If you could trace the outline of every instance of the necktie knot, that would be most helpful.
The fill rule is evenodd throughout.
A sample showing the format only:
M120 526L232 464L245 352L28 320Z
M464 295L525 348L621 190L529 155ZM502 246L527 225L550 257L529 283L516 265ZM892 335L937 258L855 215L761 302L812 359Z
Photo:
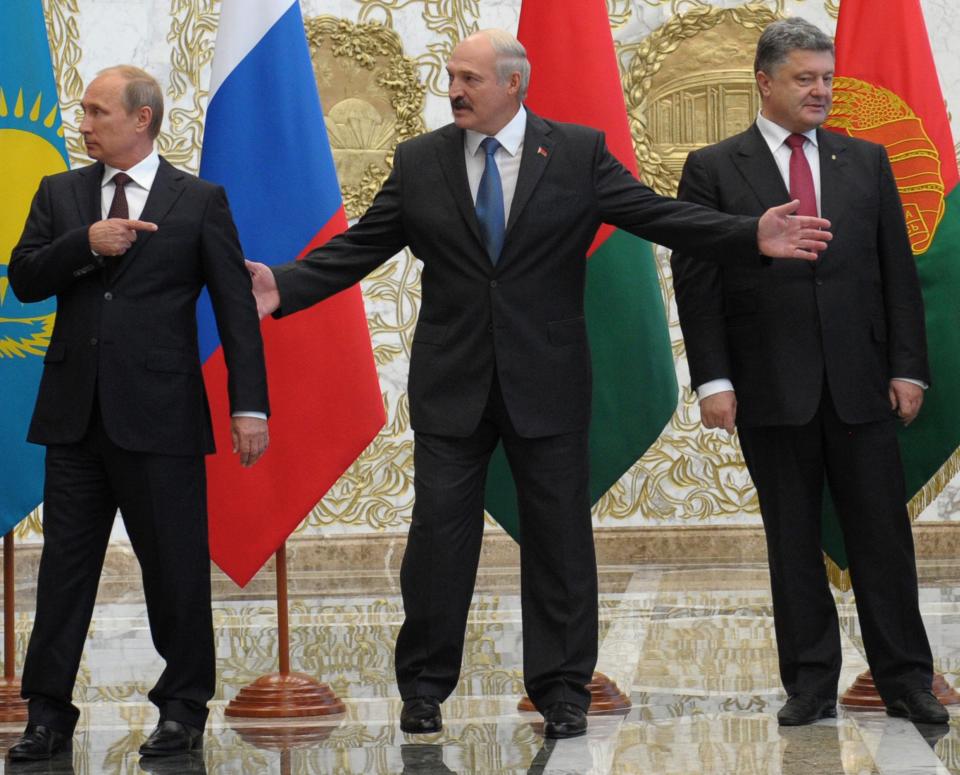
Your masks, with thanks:
M481 141L480 146L484 151L487 157L491 157L501 146L500 142L494 137L490 137L488 136Z
M129 218L129 210L124 186L133 180L130 176L122 172L118 172L113 176L112 181L115 185L115 189L112 201L107 216L109 218L120 218L125 219Z
M793 150L800 148L802 148L807 138L803 135L797 133L793 133L786 138L786 144Z

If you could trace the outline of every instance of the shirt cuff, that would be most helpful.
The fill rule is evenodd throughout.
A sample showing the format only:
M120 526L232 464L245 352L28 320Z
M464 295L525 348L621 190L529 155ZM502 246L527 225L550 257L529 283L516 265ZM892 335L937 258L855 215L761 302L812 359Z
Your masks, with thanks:
M731 380L724 378L709 381L696 388L696 392L699 400L701 401L710 396L719 393L729 391L734 391L734 387Z
M911 378L901 377L892 377L891 380L901 381L913 384L919 386L925 390L928 390L929 385L923 381Z
M231 417L251 417L263 420L268 420L266 413L254 411L237 411L232 413Z

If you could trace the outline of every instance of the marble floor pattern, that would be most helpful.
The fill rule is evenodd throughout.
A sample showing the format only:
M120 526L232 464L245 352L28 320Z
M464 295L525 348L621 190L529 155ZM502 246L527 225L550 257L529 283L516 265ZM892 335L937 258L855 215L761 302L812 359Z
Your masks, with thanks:
M433 775L443 773L711 775L960 775L960 706L952 707L950 730L926 730L878 712L840 710L839 718L800 728L778 729L774 714L784 700L777 674L768 579L765 565L601 566L601 638L599 667L629 695L634 707L624 715L591 717L586 737L557 741L543 740L539 715L516 710L522 690L519 578L515 568L482 568L471 614L462 679L455 694L443 705L445 728L435 736L408 736L400 732L391 651L403 612L395 573L291 572L291 668L329 682L347 706L341 716L273 722L229 719L224 706L245 683L276 668L276 603L260 584L255 595L220 582L214 592L220 678L201 755L149 763L135 753L156 720L145 693L162 667L151 646L137 577L131 577L126 591L98 604L75 695L83 711L71 755L48 764L22 767L4 762L6 772L132 775L141 772L231 774L250 773L415 773ZM921 562L921 604L938 668L952 685L960 683L960 562ZM852 596L837 593L845 645L843 687L865 668ZM21 655L30 628L32 611L19 613L17 635ZM21 724L0 724L0 744L5 748L19 735Z

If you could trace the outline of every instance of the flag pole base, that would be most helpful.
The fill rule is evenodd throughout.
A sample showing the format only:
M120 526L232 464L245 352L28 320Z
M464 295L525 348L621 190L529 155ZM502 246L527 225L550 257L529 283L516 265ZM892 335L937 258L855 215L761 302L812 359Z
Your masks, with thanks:
M866 671L858 676L851 687L841 696L839 703L842 707L854 709L878 709L886 707L877 690L870 671ZM960 704L960 695L946 680L942 674L934 673L932 684L932 691L935 697L944 705Z
M332 715L345 712L345 706L329 686L301 673L273 673L262 676L241 690L227 706L224 712L227 717L272 718L304 717Z
M1 678L0 683L0 722L18 722L27 720L27 702L20 697L21 682L15 678Z
M631 701L610 678L596 671L587 687L591 695L591 703L588 711L588 715L597 715L610 713L627 712L632 706ZM518 704L518 710L536 712L537 709L528 696L523 696Z

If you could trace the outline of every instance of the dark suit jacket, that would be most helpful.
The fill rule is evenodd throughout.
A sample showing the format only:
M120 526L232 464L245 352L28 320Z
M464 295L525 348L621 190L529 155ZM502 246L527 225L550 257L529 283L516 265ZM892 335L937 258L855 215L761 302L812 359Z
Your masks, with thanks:
M204 285L209 289L228 367L231 407L235 410L268 411L265 369L259 323L237 234L223 189L180 171L162 159L141 218L159 224L157 233L142 232L113 272L105 272L89 247L88 226L101 218L102 163L44 178L34 199L24 232L12 255L8 273L14 293L26 303L57 295L57 315L28 438L39 445L78 442L87 429L96 389L106 432L118 446L135 451L179 455L212 453L213 438L198 349L196 301Z
M734 218L662 197L636 181L607 150L602 133L585 127L546 121L529 112L521 165L501 256L495 268L484 249L466 175L462 130L452 124L399 145L391 175L364 216L355 226L304 258L275 268L281 299L280 315L290 314L352 284L407 245L422 262L422 302L410 363L409 392L412 427L419 432L452 436L468 436L480 420L495 372L516 431L526 437L548 436L586 428L590 414L591 380L583 301L587 251L601 222L609 223L665 245L693 250L743 253L756 248L756 218Z
M822 216L830 220L833 239L816 264L731 254L728 261L710 265L679 251L672 258L675 290L693 387L721 377L732 380L737 396L737 423L743 426L798 425L810 421L820 401L825 377L839 417L847 423L863 423L891 417L887 383L892 376L929 381L922 299L897 188L884 147L819 129L818 133ZM683 173L678 197L732 213L757 214L790 198L768 146L755 125L743 133L689 155Z

